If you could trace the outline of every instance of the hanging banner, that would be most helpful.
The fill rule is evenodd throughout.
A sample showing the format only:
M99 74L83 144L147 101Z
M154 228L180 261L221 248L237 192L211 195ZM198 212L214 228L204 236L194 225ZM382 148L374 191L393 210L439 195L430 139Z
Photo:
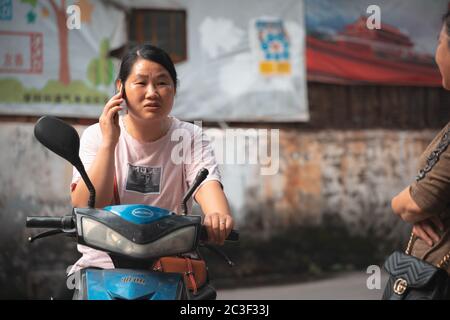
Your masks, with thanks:
M436 40L442 25L441 17L447 12L448 0L425 1L421 0L381 0L376 2L368 0L306 0L307 56L307 64L308 80L332 83L372 83L396 85L441 86L441 78L434 60L434 53L436 46Z

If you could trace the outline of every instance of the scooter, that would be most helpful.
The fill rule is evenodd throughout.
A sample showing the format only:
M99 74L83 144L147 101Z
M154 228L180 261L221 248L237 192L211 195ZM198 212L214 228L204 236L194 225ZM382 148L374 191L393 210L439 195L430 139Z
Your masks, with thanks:
M77 132L73 127L56 117L44 116L37 121L34 130L35 137L46 147L68 161L78 170L90 193L88 204L88 208L73 208L72 214L60 217L38 216L28 216L26 222L26 228L45 228L49 230L29 238L30 242L46 237L61 234L75 238L77 243L107 252L112 259L115 269L86 268L78 271L75 277L77 279L73 299L78 300L198 300L215 299L217 294L209 279L194 295L188 288L183 274L153 271L152 266L162 257L195 253L200 256L198 248L203 245L226 259L229 265L233 267L233 262L219 249L206 243L207 233L200 216L188 214L187 203L196 189L208 175L208 169L201 169L182 201L182 213L178 214L159 207L137 204L108 206L101 209L95 209L95 189L88 176L79 156L80 139ZM238 231L232 230L226 241L238 241L239 237Z

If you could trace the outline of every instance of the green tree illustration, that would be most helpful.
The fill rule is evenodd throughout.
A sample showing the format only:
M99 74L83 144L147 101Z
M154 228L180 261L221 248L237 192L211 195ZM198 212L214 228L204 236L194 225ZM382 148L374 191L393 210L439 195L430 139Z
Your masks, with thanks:
M61 0L59 8L55 0L48 0L48 1L54 12L56 20L56 24L58 29L59 55L60 53L59 64L59 81L65 85L69 85L71 81L70 71L69 64L69 57L68 48L69 38L68 29L66 25L66 21L67 17L66 12L66 0ZM27 13L27 19L28 23L35 23L37 15L34 11L37 7L38 4L45 6L37 1L39 0L21 0L21 2L29 5L33 8Z
M88 78L95 86L104 85L110 85L113 81L114 68L112 60L108 57L109 47L109 39L103 39L100 46L100 54L98 58L94 58L88 65L87 74Z

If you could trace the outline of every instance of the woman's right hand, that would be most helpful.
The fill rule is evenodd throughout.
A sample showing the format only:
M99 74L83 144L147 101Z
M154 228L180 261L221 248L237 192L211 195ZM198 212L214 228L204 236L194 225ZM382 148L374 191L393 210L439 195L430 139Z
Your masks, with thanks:
M99 119L99 122L103 138L102 145L106 147L116 147L120 135L119 116L118 112L123 109L120 105L123 101L122 94L122 90L118 90L120 92L115 95L107 102Z

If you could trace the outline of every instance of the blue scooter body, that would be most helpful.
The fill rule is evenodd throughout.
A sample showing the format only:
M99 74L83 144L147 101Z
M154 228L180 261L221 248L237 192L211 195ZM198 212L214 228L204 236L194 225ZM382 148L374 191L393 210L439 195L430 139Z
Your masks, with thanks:
M103 270L88 268L81 271L81 286L74 296L75 299L92 300L179 300L185 289L182 275L178 273L165 273L142 270L126 269L117 269ZM139 205L120 205L103 207L103 210L108 211L131 223L140 225L149 224L174 214L166 209L151 206L138 204Z
M161 208L147 205L137 204L131 205L123 205L107 206L102 209L112 213L122 218L122 219L135 224L146 224L151 223L164 218L173 214L171 211Z
M74 299L89 300L179 300L183 295L185 289L182 275L177 273L166 273L127 269L116 269L104 270L89 268L81 271L81 279L80 288L75 292Z

